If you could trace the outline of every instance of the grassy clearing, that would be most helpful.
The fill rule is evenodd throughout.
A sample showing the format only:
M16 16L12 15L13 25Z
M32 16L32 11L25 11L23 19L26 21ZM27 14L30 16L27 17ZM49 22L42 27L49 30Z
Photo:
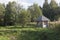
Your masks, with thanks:
M41 35L43 35L44 38L45 34L48 35L48 37L50 38L49 36L51 35L53 35L53 37L56 35L53 35L55 33L56 34L56 33L58 34L57 31L55 31L47 28L40 28L40 27L36 27L36 23L29 23L27 26L23 28L21 26L6 26L6 27L3 27L2 26L0 27L0 40L12 40L10 39L11 36L16 37L19 33L24 32L24 31L29 32L30 34L29 35L26 34L27 35L27 37L32 34L30 33L30 30L34 36L32 38L36 36L38 37L40 34L41 33ZM36 31L37 35L34 35ZM57 35L56 36L58 37ZM39 35L38 34L39 33ZM7 36L7 35L9 35ZM8 36L10 36L8 37ZM38 32L38 33L37 32ZM53 33L53 34L52 33ZM25 35L25 34L24 34ZM43 34L44 34L44 35ZM59 34L60 35L60 34ZM5 35L5 36L4 35ZM38 36L37 35L38 35ZM52 36L51 36L52 37ZM60 36L59 36L60 37ZM20 37L19 37L20 38ZM30 38L30 37L29 37ZM35 38L34 38L35 39ZM42 39L43 39L43 38Z
M22 28L20 29L0 29L0 40L11 40L11 37L13 37L13 38L19 34L20 33L22 32L20 31L39 31L37 30L41 31L39 30L45 30L41 28ZM46 30L47 30L47 29L46 28ZM4 35L5 35L5 36L4 37Z
M0 40L10 40L10 38L6 36L0 36Z

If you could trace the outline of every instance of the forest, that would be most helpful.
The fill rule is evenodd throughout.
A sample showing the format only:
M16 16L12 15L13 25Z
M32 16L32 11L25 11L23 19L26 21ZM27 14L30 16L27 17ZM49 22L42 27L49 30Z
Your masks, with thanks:
M36 3L35 3L27 8L28 9L23 8L23 6L19 4L18 3L13 1L14 2L9 2L9 3L5 5L5 4L0 3L0 26L10 26L13 25L11 26L18 25L25 25L30 22L35 22L33 21L39 17L39 16L43 15L48 18L51 20L49 21L59 21L60 17L60 6L53 0L51 0L51 2L49 4L47 0L45 0L44 5L43 3L43 7L41 7Z

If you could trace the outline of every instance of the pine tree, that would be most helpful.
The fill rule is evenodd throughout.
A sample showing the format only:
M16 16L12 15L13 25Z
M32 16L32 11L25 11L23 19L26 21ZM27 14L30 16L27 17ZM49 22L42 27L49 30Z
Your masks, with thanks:
M44 0L46 1L44 2L42 10L43 10L43 15L47 17L48 19L49 17L49 12L50 8L48 2L48 0Z
M54 1L56 0L51 0L50 7L50 17L51 15L50 19L53 20L55 20L57 12L58 6L58 4Z

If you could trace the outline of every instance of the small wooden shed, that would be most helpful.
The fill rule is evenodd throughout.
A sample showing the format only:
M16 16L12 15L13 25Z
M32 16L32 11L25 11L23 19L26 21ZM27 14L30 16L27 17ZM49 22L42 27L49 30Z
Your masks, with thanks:
M50 20L46 17L44 16L40 16L36 19L37 25L37 26L45 28L48 27L49 23Z

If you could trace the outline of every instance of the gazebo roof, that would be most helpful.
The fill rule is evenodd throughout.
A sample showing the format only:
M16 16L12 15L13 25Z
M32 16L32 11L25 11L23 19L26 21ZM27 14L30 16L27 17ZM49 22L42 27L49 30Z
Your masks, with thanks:
M47 17L43 16L39 16L36 21L50 21Z

